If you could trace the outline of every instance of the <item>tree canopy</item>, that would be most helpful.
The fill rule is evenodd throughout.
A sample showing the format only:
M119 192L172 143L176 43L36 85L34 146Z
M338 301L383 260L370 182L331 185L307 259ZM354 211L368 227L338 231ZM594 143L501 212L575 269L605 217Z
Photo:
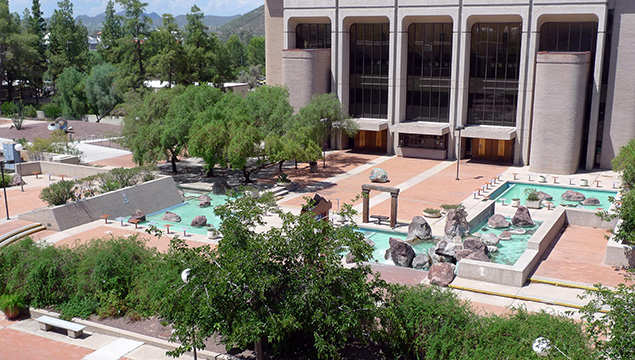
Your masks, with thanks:
M194 347L202 348L202 341L218 332L224 345L244 348L254 343L262 344L274 354L291 353L295 350L307 351L321 358L336 358L338 352L350 339L363 337L364 330L373 324L381 294L375 291L381 283L372 273L369 266L361 264L372 256L372 247L365 242L362 235L351 227L337 227L328 221L317 220L312 213L297 215L281 212L274 207L272 196L258 199L248 196L236 196L215 211L222 219L221 233L224 237L216 250L206 247L191 250L182 242L172 242L173 261L190 270L187 285L180 285L171 292L162 313L163 317L174 326L173 338L179 340L182 344L173 354L179 354ZM256 226L262 224L266 212L276 212L282 219L282 225L261 233L254 230ZM351 252L356 260L356 267L344 267L341 260L341 252Z

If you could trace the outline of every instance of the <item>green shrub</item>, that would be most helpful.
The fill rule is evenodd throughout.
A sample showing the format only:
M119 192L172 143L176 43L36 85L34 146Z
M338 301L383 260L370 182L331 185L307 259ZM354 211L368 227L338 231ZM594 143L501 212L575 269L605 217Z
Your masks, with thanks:
M391 289L385 302L383 311L380 317L381 327L378 334L390 358L425 359L452 359L465 358L467 338L477 325L476 316L454 293L435 286L427 287L420 286L410 287L395 286Z
M60 313L60 318L67 320L71 320L73 317L77 317L85 319L89 318L92 314L96 313L99 306L99 303L97 299L93 297L79 297L77 296L64 303L59 304L57 307Z
M46 117L54 119L62 115L62 110L60 106L56 104L52 103L50 103L42 106L42 110L43 110Z
M51 206L63 205L71 201L77 200L75 183L74 181L64 180L52 184L42 190L39 197L46 202Z
M6 117L10 117L18 112L18 107L14 102L10 101L9 102L5 102L0 105L0 110L2 111L2 115Z
M10 308L16 307L18 308L22 308L26 305L25 304L24 300L21 295L15 294L4 294L0 296L0 310L4 311Z
M23 114L25 117L36 118L37 116L37 112L36 108L32 105L25 105L23 109Z
M526 200L529 201L538 201L540 200L537 190L534 188L526 188L524 191L526 196Z
M10 184L13 178L13 176L8 174L4 174L4 176L1 180L0 178L0 186L6 187L10 186Z
M468 346L469 350L466 359L538 359L532 348L533 342L539 337L546 337L552 345L551 353L548 358L565 359L552 347L555 346L572 359L598 359L598 355L592 348L588 336L584 333L582 325L567 317L550 314L543 311L536 313L530 313L522 308L514 308L510 313L498 316L493 315L479 318L480 327L472 329L464 329L464 331L472 333L472 338Z
M463 204L459 204L443 204L442 203L441 208L446 211L457 209L464 209L464 208Z

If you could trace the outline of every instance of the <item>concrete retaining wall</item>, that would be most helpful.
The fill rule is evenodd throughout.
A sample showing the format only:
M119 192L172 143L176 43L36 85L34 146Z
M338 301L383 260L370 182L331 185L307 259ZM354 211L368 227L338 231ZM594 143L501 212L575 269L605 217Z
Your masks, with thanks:
M35 172L38 172L42 174L50 174L58 176L63 175L70 178L74 177L81 178L107 172L111 169L107 168L103 168L72 164L44 161L40 161L36 162L30 162L20 163L17 167L17 172L21 175L31 175Z
M31 152L24 149L21 153L25 160L31 162L40 161L57 162L75 164L79 164L80 160L78 156L70 155L66 155L53 153L39 152Z
M609 229L614 228L617 221L602 221L592 210L574 209L566 209L558 206L549 219L545 221L528 241L526 250L513 266L497 264L465 259L460 261L457 267L457 276L464 278L514 286L523 286L530 273L534 270L544 253L554 240L560 236L561 232L566 225L571 225ZM635 267L635 246L628 246L609 241L605 261L606 265ZM471 227L472 227L494 213L494 208L493 204L486 206L471 219L467 217Z
M615 236L611 236L607 245L605 257L604 262L607 265L628 268L635 268L635 245L628 245L619 243L615 240ZM616 226L619 226L620 220Z
M162 177L151 181L64 205L38 209L19 215L17 219L42 223L52 230L61 231L100 219L101 215L108 214L112 219L122 216L130 216L138 209L149 214L180 204L183 200L172 177Z
M527 249L514 265L505 265L464 259L459 262L457 268L457 276L459 277L519 287L523 285L530 273L534 269L544 252L558 235L566 223L566 213L563 207L559 207L554 212L550 219L545 221L528 241ZM486 213L490 208L485 208Z

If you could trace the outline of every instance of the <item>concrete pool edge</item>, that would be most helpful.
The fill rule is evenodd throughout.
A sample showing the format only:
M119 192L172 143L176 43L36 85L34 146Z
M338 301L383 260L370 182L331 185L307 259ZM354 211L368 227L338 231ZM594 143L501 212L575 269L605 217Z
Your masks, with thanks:
M555 209L551 216L543 222L541 226L528 241L526 250L514 265L505 265L466 259L461 260L457 265L457 277L462 278L518 287L522 287L531 273L532 273L545 252L566 225L590 226L606 229L611 229L615 227L617 220L606 222L597 217L594 211L581 209L567 209L560 207ZM484 218L484 214L493 213L494 209L493 205L487 205L482 212L472 218ZM607 255L609 250L607 246Z

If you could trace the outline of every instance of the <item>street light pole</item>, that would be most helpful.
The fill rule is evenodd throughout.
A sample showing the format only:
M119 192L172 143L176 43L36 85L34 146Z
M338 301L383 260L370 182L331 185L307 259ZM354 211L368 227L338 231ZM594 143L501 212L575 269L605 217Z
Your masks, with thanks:
M466 127L462 125L457 125L454 130L458 130L457 149L456 158L457 156L457 172L455 181L456 180L460 180L459 177L459 169L461 154L461 131Z
M326 118L324 118L320 120L323 124L324 128L324 135L322 149L323 147L323 168L327 167L326 166L325 163L325 159L326 155L325 155L327 144L326 138L327 136L327 125L328 119Z

